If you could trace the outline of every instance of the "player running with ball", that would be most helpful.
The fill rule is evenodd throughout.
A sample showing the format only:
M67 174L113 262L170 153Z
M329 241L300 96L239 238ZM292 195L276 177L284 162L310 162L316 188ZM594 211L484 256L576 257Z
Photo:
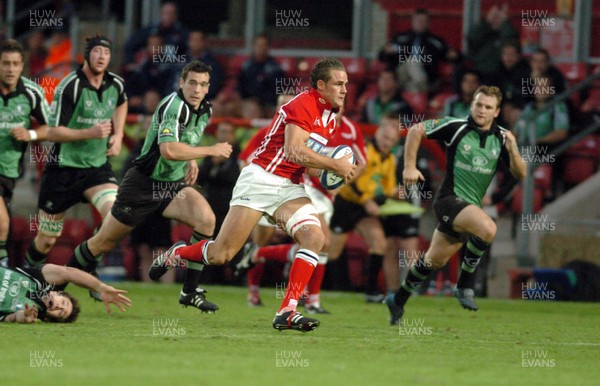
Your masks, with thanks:
M306 167L330 170L348 180L353 177L355 166L347 161L352 155L336 159L319 154L320 150L327 145L335 129L335 117L338 110L343 104L347 91L347 74L342 63L334 58L327 58L317 62L310 75L311 90L303 92L281 107L272 122L269 130L250 165L243 169L234 189L229 211L215 241L203 241L187 247L183 241L176 244L156 259L151 270L164 272L180 258L202 263L219 265L230 261L246 242L253 228L263 215L270 217L300 245L290 271L287 290L280 308L271 324L278 330L293 329L301 331L311 331L321 324L318 320L305 317L296 310L299 299L319 260L318 256L325 239L315 208L301 183Z
M464 308L475 311L479 308L474 301L473 281L475 269L485 251L489 248L496 234L496 224L481 208L482 199L501 162L506 164L515 178L522 179L526 174L526 164L519 153L514 135L509 131L497 125L495 118L499 115L502 95L498 87L480 86L475 93L468 119L445 118L425 121L410 127L405 146L403 180L405 186L410 186L425 178L416 167L417 150L423 138L443 140L446 147L447 160L446 175L433 205L439 224L433 235L430 248L410 269L408 275L397 292L388 296L386 302L391 314L390 324L398 324L404 312L404 305L414 290L419 287L432 270L442 268L466 241L467 245L458 282L453 294Z

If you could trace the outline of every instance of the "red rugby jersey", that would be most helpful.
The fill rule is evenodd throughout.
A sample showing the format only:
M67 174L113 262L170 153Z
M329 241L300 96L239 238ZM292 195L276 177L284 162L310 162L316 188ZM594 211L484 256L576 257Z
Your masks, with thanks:
M281 107L271 123L264 140L254 154L252 162L262 167L268 172L290 179L293 183L300 183L305 167L289 160L284 154L285 128L286 124L294 124L310 133L306 145L316 152L320 152L327 144L335 129L335 112L330 104L314 88L298 95Z

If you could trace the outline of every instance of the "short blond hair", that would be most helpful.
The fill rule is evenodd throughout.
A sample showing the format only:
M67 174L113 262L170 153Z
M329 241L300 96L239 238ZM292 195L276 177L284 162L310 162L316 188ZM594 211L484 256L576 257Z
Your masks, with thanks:
M501 106L502 100L502 93L500 89L498 87L494 86L489 86L483 85L478 88L477 89L474 94L474 99L477 95L477 94L481 93L487 96L494 97L497 99L498 103L497 102L497 107Z

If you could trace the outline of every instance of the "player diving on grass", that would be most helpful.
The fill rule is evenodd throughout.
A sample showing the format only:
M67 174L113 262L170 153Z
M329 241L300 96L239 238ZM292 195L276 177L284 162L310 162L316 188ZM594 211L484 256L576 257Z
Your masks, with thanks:
M523 179L526 174L526 165L519 152L514 135L509 131L497 125L495 118L499 115L502 95L498 87L480 86L475 93L468 119L460 119L449 117L422 122L410 127L405 145L403 179L404 185L409 187L425 179L416 166L417 151L423 138L442 140L446 146L447 164L445 177L434 201L433 208L439 224L433 235L429 249L410 269L406 278L396 293L388 295L386 302L391 315L390 324L398 324L404 312L404 306L413 291L420 286L432 270L439 269L466 243L465 254L458 281L453 293L465 309L476 311L478 307L474 300L474 272L484 252L491 246L496 234L496 224L481 208L482 200L491 181L501 164L507 165L514 178Z
M45 322L60 323L72 323L77 319L80 309L77 300L68 293L56 290L67 284L71 283L98 293L100 298L104 302L107 312L111 313L110 304L115 304L121 311L125 312L125 306L132 306L131 301L124 295L127 291L116 289L103 283L93 276L78 269L50 264L46 264L39 268L18 268L14 269L0 267L0 322L32 323L39 319Z
M321 324L318 320L305 317L296 310L300 298L318 262L325 237L315 208L301 183L303 174L307 168L331 170L346 180L353 178L355 166L348 161L352 154L336 159L319 154L331 138L336 126L334 119L346 96L347 74L342 63L334 58L325 58L314 65L310 76L311 90L303 92L281 107L273 119L267 134L251 163L243 169L234 188L230 208L219 233L214 241L206 240L187 247L185 242L178 242L156 259L150 274L160 276L173 264L182 259L196 262L206 265L212 264L219 265L229 262L244 245L253 229L262 216L267 216L289 234L300 247L297 251L290 270L287 288L282 304L272 323L273 328L280 330L291 329L302 331L312 331Z
M212 156L228 158L232 151L232 146L225 142L208 146L198 146L211 114L211 108L205 97L209 89L211 67L201 62L193 61L186 65L182 71L179 82L179 90L162 99L154 114L141 152L121 182L115 202L97 234L76 247L68 265L87 271L94 267L99 257L115 248L128 233L153 213L188 224L194 229L190 243L212 238L215 225L215 215L205 198L193 187L198 175L197 159ZM203 265L188 261L183 287L179 299L179 304L196 307L204 312L213 312L219 309L217 305L206 300L205 291L197 287Z

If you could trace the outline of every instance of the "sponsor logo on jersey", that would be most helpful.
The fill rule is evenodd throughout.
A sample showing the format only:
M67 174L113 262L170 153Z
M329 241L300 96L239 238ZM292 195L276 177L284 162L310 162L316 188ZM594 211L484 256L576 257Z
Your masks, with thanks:
M319 118L316 118L313 124L314 126L319 127L320 127L320 123Z
M167 127L166 127L160 132L160 136L163 137L167 136L168 137L173 137L174 135L174 133Z
M485 157L478 155L477 155L473 157L473 164L477 166L483 166L487 164L488 162L488 161Z
M96 109L94 112L95 117L102 117L106 116L106 110L104 109Z
M0 112L0 121L9 121L13 119L13 115L11 113L7 112Z

